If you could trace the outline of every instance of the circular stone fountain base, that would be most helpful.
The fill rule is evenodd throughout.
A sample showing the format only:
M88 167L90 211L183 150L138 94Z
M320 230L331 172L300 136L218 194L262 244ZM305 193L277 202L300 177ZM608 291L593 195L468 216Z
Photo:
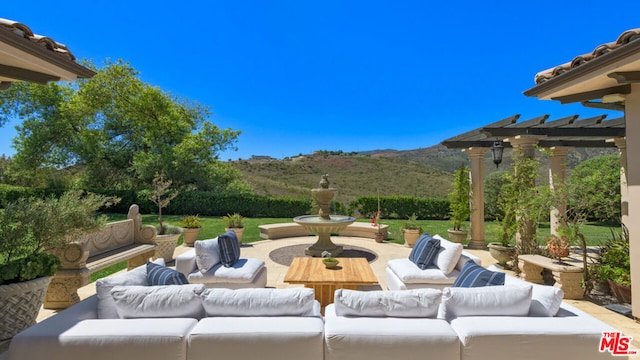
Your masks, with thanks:
M339 255L343 252L343 246L334 244L329 237L333 233L338 233L356 220L355 218L341 215L333 215L324 217L316 215L306 215L304 216L296 216L293 220L310 232L318 235L317 242L304 251L307 256L322 257L335 257Z
M344 250L342 245L334 245L334 247L324 248L317 248L315 244L305 250L305 255L315 257L323 257L323 253L327 252L329 254L325 257L336 257L340 255Z

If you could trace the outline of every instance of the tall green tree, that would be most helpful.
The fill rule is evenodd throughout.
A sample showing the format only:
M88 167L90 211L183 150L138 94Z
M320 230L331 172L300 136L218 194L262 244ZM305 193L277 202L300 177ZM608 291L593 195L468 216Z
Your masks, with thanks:
M577 211L585 214L588 218L599 221L603 221L620 222L621 214L620 173L621 169L619 155L604 155L585 160L578 165L571 173L569 177L568 182L572 190L572 196L568 201L578 207Z
M219 128L207 119L212 114L208 107L176 97L140 80L137 71L127 63L120 60L106 63L93 78L79 80L75 83L51 83L44 85L26 83L14 84L10 89L0 93L0 123L14 116L23 120L13 144L17 151L14 165L24 174L34 175L46 169L74 166L83 168L80 185L85 187L137 188L150 183L157 172L173 180L177 187L189 185L201 190L224 191L228 188L238 191L246 191L249 187L242 182L240 173L229 165L217 160L220 152L234 147L240 131Z

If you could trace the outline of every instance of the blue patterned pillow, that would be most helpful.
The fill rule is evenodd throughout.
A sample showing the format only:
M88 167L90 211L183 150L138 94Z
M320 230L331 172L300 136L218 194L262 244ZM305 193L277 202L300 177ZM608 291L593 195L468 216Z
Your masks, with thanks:
M416 264L422 270L426 269L429 265L433 263L439 252L440 248L440 240L432 238L428 233L424 233L416 242L409 256L409 260Z
M218 236L218 244L220 252L221 259L221 263L226 267L231 267L239 259L240 255L240 247L235 233L231 230L226 233Z
M488 270L484 268L472 261L468 261L464 266L454 283L451 287L478 287L489 286L504 285L505 281L505 274L501 272L496 272Z
M146 266L147 272L147 281L148 285L152 286L167 285L178 285L189 284L189 283L185 276L181 273L175 270L167 268L163 266L150 262L148 262Z

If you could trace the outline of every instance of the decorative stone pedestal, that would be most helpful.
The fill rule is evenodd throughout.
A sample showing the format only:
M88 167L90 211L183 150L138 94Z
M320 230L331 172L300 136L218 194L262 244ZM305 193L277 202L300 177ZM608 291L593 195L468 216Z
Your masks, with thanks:
M553 259L538 255L519 255L519 267L521 271L521 276L527 281L540 284L544 283L542 275L543 268L551 270L555 282L554 286L558 287L563 290L565 299L582 299L584 294L581 284L583 277L583 268L567 264L560 264L554 263Z

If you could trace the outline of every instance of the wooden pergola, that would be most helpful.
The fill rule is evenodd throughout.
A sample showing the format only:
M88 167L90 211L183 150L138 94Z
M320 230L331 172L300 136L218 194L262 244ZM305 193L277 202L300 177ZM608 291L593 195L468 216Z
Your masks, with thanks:
M549 114L518 122L520 115L514 115L509 117L445 140L441 143L448 148L464 150L469 156L472 188L471 239L468 247L475 249L485 249L484 216L484 156L492 147L495 141L501 141L504 147L518 147L523 151L524 155L533 158L536 146L551 149L549 176L550 186L557 186L557 181L564 182L566 175L565 167L566 155L571 148L605 148L618 147L621 154L621 167L626 171L626 153L624 144L625 132L625 117L606 120L606 115L602 115L583 119L576 115L549 121ZM566 209L560 204L551 211L550 218L552 226L551 232L556 235L558 214ZM627 216L625 210L627 201L625 189L621 189L623 210L623 216Z

